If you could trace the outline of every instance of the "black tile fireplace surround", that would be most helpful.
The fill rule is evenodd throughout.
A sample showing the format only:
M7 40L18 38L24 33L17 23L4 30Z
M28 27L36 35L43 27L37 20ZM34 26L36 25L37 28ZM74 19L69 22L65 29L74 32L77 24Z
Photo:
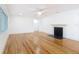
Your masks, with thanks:
M54 37L58 39L63 39L63 27L54 27Z

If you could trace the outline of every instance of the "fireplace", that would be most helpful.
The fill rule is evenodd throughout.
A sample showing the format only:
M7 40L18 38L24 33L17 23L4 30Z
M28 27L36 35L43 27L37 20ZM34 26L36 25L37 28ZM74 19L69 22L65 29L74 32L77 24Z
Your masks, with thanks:
M62 39L63 37L63 27L54 27L54 37L58 39Z

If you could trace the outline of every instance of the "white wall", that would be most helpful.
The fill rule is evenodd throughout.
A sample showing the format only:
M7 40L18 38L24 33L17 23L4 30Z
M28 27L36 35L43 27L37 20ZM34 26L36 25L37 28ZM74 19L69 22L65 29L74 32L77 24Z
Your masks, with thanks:
M8 37L8 31L7 31L3 33L0 33L0 52L1 54L4 50Z
M66 26L64 28L64 37L67 38L75 40L79 40L79 9L75 10L73 10L60 13L55 14L50 16L43 19L42 20L42 24L40 26L40 31L46 32L50 34L54 34L53 29L54 29L52 25L51 27L51 24L66 24Z
M33 32L34 31L33 24L33 19L21 16L17 16L15 17L10 17L9 26L9 32L10 34L21 33Z

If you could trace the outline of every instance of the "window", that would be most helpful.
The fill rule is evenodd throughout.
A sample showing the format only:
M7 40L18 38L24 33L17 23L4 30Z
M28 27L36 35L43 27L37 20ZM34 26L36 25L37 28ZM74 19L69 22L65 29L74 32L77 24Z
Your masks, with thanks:
M7 30L8 26L8 18L4 12L3 11L1 7L0 9L0 33L3 32L5 32Z

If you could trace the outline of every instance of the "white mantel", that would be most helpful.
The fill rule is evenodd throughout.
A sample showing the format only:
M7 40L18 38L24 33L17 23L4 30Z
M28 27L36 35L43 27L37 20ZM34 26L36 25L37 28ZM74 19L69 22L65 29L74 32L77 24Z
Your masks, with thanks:
M65 27L67 25L65 24L51 24L51 26L56 27Z

